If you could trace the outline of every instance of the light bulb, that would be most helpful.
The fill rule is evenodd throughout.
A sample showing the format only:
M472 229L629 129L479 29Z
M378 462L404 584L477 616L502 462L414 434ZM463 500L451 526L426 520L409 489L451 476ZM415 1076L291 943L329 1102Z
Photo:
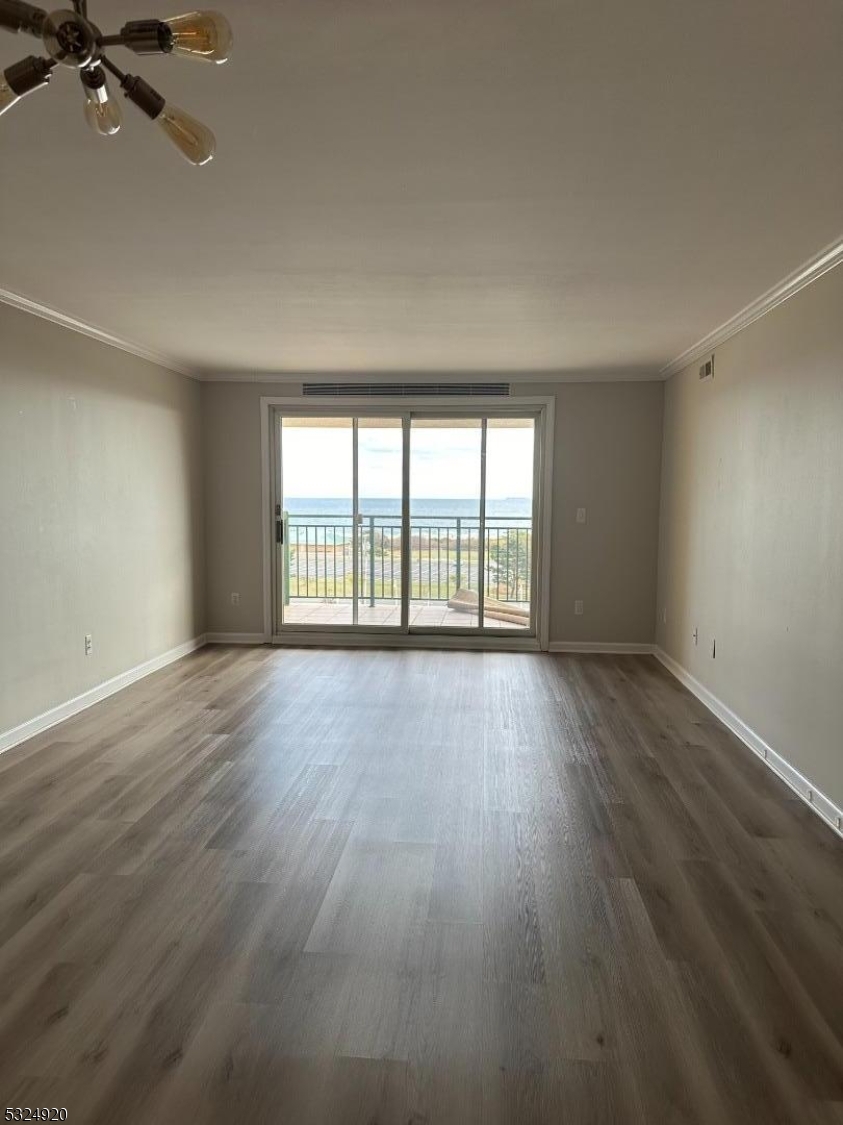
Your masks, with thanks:
M172 52L220 64L228 60L232 46L233 38L231 27L223 15L216 11L196 11L164 20L172 35Z
M13 106L21 98L11 87L2 75L0 75L0 115Z
M110 136L118 132L122 123L122 112L118 101L110 96L108 89L103 76L102 84L97 86L84 85L86 98L84 106L85 119L92 130L100 135Z
M211 130L177 107L167 103L154 120L190 163L199 166L206 164L213 158L216 147L216 140Z

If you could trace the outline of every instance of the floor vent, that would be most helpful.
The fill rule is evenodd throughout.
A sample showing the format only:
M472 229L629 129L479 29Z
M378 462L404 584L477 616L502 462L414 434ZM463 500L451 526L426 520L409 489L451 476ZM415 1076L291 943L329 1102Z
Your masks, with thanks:
M303 395L310 397L405 397L419 398L423 397L486 396L505 397L510 394L510 385L506 383L382 383L318 382L320 383L303 383Z

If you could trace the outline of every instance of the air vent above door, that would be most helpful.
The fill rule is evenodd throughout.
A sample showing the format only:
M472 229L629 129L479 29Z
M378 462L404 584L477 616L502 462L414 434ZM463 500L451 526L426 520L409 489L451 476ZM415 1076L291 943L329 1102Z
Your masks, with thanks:
M303 395L310 397L410 397L414 398L427 397L484 396L505 397L510 394L510 385L505 383L354 383L321 382L303 384Z

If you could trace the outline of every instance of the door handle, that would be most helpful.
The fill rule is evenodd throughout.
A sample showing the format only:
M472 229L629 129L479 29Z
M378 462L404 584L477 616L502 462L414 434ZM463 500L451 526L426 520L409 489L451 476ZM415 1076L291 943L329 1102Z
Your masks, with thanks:
M277 518L276 523L276 544L283 544L284 540L283 529L283 520Z

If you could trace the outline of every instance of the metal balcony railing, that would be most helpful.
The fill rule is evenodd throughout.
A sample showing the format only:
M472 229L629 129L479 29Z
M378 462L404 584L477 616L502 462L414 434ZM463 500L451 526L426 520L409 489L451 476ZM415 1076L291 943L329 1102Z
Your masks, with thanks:
M353 529L350 515L285 514L284 557L286 600L303 598L338 599L353 597ZM481 560L479 518L435 516L412 517L410 523L411 600L448 601L460 590L478 590ZM532 520L520 517L492 517L485 523L483 565L486 596L504 602L529 604L531 595L532 549ZM381 600L398 600L401 596L401 522L398 516L366 514L358 525L358 577L360 598L374 605Z

